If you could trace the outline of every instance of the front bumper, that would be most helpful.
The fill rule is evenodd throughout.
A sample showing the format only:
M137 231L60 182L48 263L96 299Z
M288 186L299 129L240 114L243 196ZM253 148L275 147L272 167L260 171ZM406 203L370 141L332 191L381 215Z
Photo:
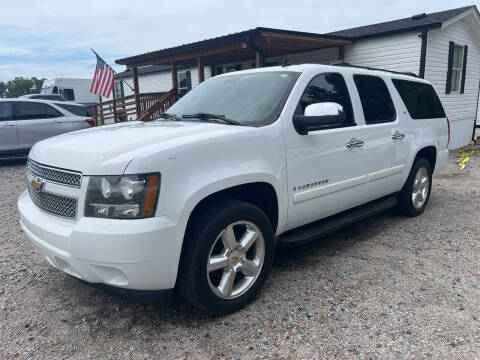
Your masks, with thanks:
M183 238L188 218L188 214L132 220L119 220L82 217L77 220L67 220L41 211L32 201L27 191L19 196L18 205L21 217L20 223L23 230L32 243L51 265L75 277L91 283L99 283L134 290L153 290L172 289L175 285Z

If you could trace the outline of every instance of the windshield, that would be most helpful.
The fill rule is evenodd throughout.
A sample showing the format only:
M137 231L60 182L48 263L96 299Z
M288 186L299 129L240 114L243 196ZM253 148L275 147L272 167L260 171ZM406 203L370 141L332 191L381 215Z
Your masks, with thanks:
M189 92L170 108L167 113L179 116L202 113L221 115L238 122L242 125L254 126L272 124L278 117L288 96L300 73L285 71L271 71L267 72L248 73L211 78Z

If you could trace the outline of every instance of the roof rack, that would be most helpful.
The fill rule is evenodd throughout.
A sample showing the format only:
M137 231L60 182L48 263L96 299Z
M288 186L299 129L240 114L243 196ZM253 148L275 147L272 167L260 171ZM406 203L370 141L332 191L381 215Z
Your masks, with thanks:
M382 71L401 75L405 75L414 77L418 78L420 77L416 74L412 72L401 72L389 70L378 68L368 67L356 65L354 65L344 62L339 61L335 61L331 63L328 65L335 66L349 67L356 68L370 70L378 71Z

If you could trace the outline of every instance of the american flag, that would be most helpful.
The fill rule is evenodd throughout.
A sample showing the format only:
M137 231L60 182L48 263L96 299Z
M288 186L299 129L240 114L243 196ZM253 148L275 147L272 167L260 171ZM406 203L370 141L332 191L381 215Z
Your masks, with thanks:
M95 72L91 86L90 92L96 94L106 97L110 97L114 81L114 73L111 67L107 64L96 54L97 62Z

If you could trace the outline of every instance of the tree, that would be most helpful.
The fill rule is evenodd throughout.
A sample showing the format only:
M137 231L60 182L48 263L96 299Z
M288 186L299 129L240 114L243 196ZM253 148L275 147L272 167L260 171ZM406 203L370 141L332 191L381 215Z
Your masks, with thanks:
M27 94L35 93L39 93L41 89L44 79L38 79L35 77L30 78L18 77L13 78L15 79L5 82L0 82L0 97L4 97L15 98Z
M6 97L6 84L4 82L0 82L0 98L2 98Z

